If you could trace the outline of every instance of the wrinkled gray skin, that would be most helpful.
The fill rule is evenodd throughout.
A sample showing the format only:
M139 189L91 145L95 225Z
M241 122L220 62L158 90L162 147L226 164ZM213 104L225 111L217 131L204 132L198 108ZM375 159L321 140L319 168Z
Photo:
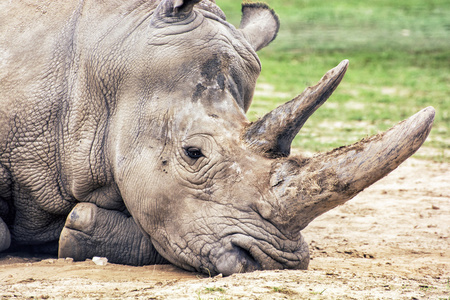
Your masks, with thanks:
M246 118L261 65L255 52L273 41L278 30L278 19L266 5L246 5L243 9L243 18L239 30L227 23L221 10L211 1L87 1L3 1L0 5L0 235L0 250L30 249L82 260L96 255L108 257L111 262L137 265L169 262L188 270L224 275L260 269L306 269L309 261L308 247L299 232L315 217L348 200L369 185L387 174L418 149L430 131L435 110L427 108L389 131L354 145L310 158L289 157L290 143L306 120L328 97L340 82L347 68L347 60L331 71L318 84L251 125Z

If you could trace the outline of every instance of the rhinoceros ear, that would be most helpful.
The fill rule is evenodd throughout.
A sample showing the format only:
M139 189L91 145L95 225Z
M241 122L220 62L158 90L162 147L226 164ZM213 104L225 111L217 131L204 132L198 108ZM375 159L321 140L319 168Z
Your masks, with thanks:
M189 16L195 4L202 0L163 0L158 6L155 12L155 15L161 17L183 18Z
M265 4L259 3L244 3L242 6L242 17L239 29L243 34L255 51L260 50L274 40L278 32L280 25L279 20L274 11Z

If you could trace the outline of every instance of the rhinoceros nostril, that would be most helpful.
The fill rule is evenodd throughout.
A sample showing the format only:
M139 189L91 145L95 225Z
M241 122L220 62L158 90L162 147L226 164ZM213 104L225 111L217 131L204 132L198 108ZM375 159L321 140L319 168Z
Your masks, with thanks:
M222 254L220 258L217 260L216 267L218 272L226 276L236 273L240 273L249 272L261 269L260 265L251 253L251 252L237 245L233 244L232 249Z
M233 245L236 250L240 255L241 257L246 259L247 262L250 262L257 263L257 261L253 256L248 250L237 245Z

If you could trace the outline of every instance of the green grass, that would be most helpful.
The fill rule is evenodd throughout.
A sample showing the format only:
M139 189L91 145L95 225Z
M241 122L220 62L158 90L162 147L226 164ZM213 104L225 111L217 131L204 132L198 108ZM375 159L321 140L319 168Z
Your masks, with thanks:
M247 116L253 120L292 98L308 86L315 84L323 74L344 59L350 59L349 70L340 86L331 97L309 120L294 141L293 146L311 152L324 151L347 144L353 143L366 136L385 130L427 106L434 106L436 110L435 125L419 156L424 158L442 161L450 161L450 0L381 0L367 1L345 0L341 1L331 0L314 1L310 0L266 0L277 13L281 21L281 28L277 38L271 45L259 52L263 67L253 104ZM216 0L217 4L224 10L230 22L237 27L240 19L240 2L235 0Z
M220 287L206 287L205 290L205 292L210 293L216 292L225 293L226 290L224 288Z
M204 295L220 293L221 294L225 294L227 290L221 287L206 287L203 289L199 290L196 292L197 296L197 299L202 299L202 294ZM225 296L220 296L218 297L214 297L214 299L226 299ZM209 299L211 299L211 297L206 297Z
M298 294L298 293L288 288L282 287L278 287L272 286L274 287L266 287L269 288L270 292L274 293L278 293L287 295L292 297L293 296Z

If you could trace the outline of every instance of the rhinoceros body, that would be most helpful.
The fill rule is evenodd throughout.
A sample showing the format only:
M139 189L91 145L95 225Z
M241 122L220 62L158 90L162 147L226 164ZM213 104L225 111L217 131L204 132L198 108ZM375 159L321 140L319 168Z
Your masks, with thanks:
M239 30L227 23L223 14L213 1L85 1L2 1L0 8L0 250L26 248L81 260L95 255L108 257L112 262L139 265L169 261L185 269L215 274L279 268L306 269L309 261L308 248L300 232L315 217L348 200L366 187L387 174L418 149L428 135L434 116L434 109L427 108L383 134L364 140L360 143L310 158L289 157L290 143L306 120L334 92L349 64L344 60L315 86L251 124L246 118L261 65L255 52L270 43L275 37L279 26L277 17L267 6L260 4L244 4L242 21Z

